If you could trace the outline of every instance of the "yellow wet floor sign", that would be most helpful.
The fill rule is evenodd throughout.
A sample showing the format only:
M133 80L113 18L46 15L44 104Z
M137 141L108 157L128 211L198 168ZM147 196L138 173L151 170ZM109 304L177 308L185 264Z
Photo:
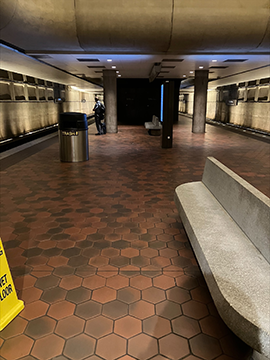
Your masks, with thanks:
M14 319L24 307L24 304L22 300L18 300L17 295L9 268L6 257L1 239L0 240L0 331L4 329L5 326L9 324L10 321Z

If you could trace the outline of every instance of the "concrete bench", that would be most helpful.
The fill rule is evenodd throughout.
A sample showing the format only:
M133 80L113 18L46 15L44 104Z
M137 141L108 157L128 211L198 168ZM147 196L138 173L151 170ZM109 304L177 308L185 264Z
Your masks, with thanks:
M153 114L152 121L150 122L145 122L144 125L145 127L148 131L149 135L160 135L161 133L162 125L160 121L159 123L159 118L154 115Z
M175 189L175 202L187 234L219 314L230 329L253 349L253 359L270 359L270 203L270 199L218 161L210 156L206 161L202 181L183 184Z

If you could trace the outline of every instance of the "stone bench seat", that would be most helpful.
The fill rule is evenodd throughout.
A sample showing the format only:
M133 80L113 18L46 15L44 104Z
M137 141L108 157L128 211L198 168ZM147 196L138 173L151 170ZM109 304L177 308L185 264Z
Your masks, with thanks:
M244 180L213 158L208 158L206 163L202 182L195 182L179 185L175 191L175 202L186 231L214 302L221 317L231 330L254 350L253 359L270 359L270 274L269 253L270 247L269 240L270 200Z
M161 133L162 125L158 118L154 114L151 122L145 122L144 125L150 135L154 134L156 135L160 135Z

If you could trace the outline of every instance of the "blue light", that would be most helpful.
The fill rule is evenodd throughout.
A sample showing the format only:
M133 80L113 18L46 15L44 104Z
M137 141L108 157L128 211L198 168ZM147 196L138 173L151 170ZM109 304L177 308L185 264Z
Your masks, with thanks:
M161 99L160 114L160 122L163 122L163 107L164 91L164 86L162 83L161 88Z

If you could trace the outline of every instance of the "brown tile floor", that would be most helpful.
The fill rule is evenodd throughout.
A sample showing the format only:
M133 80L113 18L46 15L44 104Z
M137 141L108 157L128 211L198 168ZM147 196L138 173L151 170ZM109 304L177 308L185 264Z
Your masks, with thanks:
M174 188L184 182L200 180L206 157L214 156L270 197L270 144L211 126L207 126L207 133L203 135L191 134L191 121L184 118L174 128L174 145L172 149L160 149L160 137L149 136L143 127L119 126L119 133L96 137L94 126L89 127L90 161L80 163L60 163L58 157L58 146L57 142L27 157L18 155L1 171L1 235L19 297L25 301L25 309L0 333L1 359L9 360L24 359L120 360L176 360L180 359L193 360L239 360L248 358L249 350L239 339L234 336L219 317L198 267L173 201Z

